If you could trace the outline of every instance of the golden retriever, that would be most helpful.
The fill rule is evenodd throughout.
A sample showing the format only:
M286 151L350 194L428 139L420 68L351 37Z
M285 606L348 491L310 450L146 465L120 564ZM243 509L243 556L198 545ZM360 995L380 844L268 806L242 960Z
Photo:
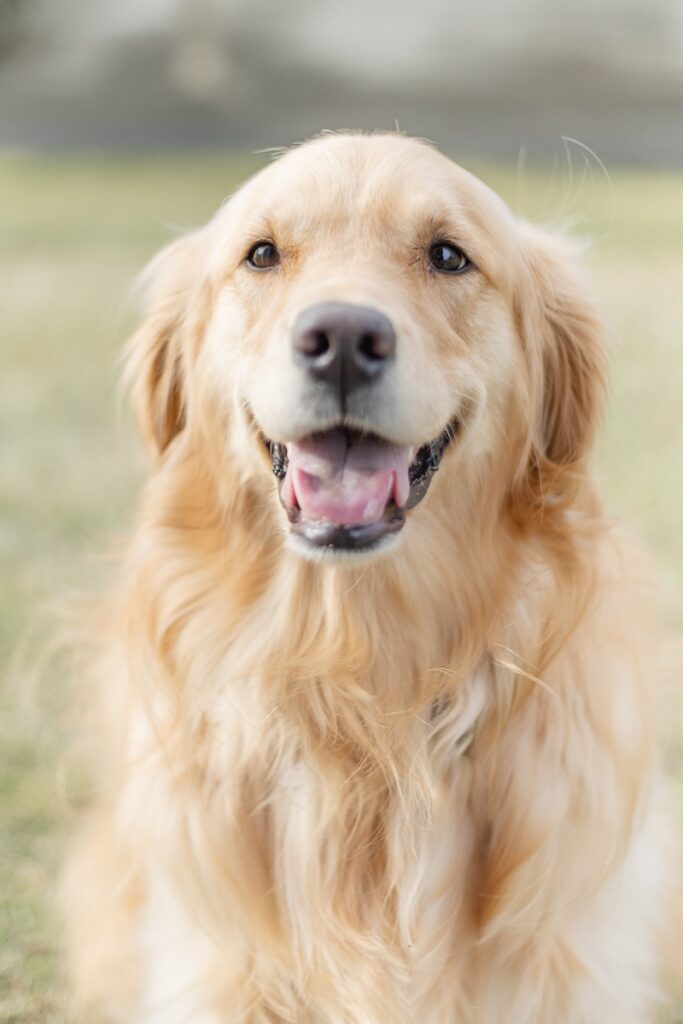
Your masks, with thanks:
M642 635L637 562L605 517L587 465L603 396L604 332L580 273L580 253L517 218L485 185L425 143L393 134L323 136L290 151L249 180L205 227L167 247L151 266L145 319L130 343L128 369L137 415L154 460L128 551L100 628L103 786L65 875L64 893L75 991L88 1019L160 1024L644 1024L658 998L658 943L664 903L662 858L650 808L653 778L651 673Z

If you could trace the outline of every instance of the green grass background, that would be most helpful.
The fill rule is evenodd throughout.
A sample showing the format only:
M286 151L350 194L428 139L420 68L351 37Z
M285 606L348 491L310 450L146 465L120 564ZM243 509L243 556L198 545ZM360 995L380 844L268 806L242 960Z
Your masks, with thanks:
M58 1022L69 1020L59 968L59 931L50 905L56 868L71 817L62 776L63 753L70 743L60 714L65 686L63 669L45 652L51 626L43 605L98 579L103 569L96 556L126 531L144 464L118 399L118 362L121 345L134 320L128 297L134 276L162 243L205 220L255 163L254 158L194 157L0 158L0 663L4 680L0 696L0 1022ZM676 693L683 632L683 177L675 174L615 171L610 182L594 161L576 149L561 166L538 169L511 168L464 160L523 214L551 225L566 225L594 242L588 255L598 294L614 334L610 407L596 462L612 511L631 525L650 549L659 573L666 617L672 628L671 663L674 694L667 723L667 758L683 808L683 721Z

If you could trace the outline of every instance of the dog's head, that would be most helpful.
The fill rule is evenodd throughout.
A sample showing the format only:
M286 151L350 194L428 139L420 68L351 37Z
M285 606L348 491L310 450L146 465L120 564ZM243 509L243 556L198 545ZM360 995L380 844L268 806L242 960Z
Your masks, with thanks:
M394 135L332 135L293 149L249 180L205 228L167 248L152 266L152 291L147 318L131 345L130 375L143 428L159 457L179 445L203 445L236 489L251 487L262 501L267 489L293 544L305 554L366 556L388 549L410 532L443 491L441 523L455 532L466 501L469 515L484 515L503 500L551 467L556 487L563 469L580 469L590 444L598 410L602 363L600 327L563 246L517 219L485 185L426 144ZM474 480L481 508L472 508Z

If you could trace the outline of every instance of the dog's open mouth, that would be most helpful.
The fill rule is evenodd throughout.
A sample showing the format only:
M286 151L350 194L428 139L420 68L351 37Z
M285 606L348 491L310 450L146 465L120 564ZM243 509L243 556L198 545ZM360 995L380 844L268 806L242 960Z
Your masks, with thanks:
M280 499L288 517L292 531L314 547L343 550L360 550L374 547L385 537L400 530L405 522L406 513L422 500L439 465L445 450L457 431L457 420L453 420L437 438L419 447L401 446L375 435L341 427L328 430L288 444L266 442L272 458L273 471L279 480Z

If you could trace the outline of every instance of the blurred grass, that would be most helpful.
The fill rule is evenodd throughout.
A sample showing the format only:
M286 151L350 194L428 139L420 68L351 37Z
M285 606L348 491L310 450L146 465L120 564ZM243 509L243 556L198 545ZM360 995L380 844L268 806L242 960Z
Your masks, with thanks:
M39 610L43 603L93 581L99 570L89 557L107 548L112 536L125 531L143 464L125 417L118 417L117 366L121 343L133 321L127 298L133 277L156 249L178 232L204 221L255 163L254 159L212 157L144 158L107 157L35 159L0 157L0 550L0 664L7 679L0 696L0 1021L64 1023L68 1017L59 971L58 936L49 899L68 816L59 785L60 754L66 741L59 720L62 675L49 661L42 673L39 702L32 699L27 668L37 662L50 626ZM683 628L683 424L680 395L683 378L683 176L615 171L610 185L597 166L576 149L572 168L524 170L465 161L520 212L549 224L567 224L596 241L588 258L614 335L611 411L600 444L598 467L613 512L633 525L652 551L661 576L666 608L680 644L673 663L680 669ZM671 730L670 758L683 807L681 702Z

